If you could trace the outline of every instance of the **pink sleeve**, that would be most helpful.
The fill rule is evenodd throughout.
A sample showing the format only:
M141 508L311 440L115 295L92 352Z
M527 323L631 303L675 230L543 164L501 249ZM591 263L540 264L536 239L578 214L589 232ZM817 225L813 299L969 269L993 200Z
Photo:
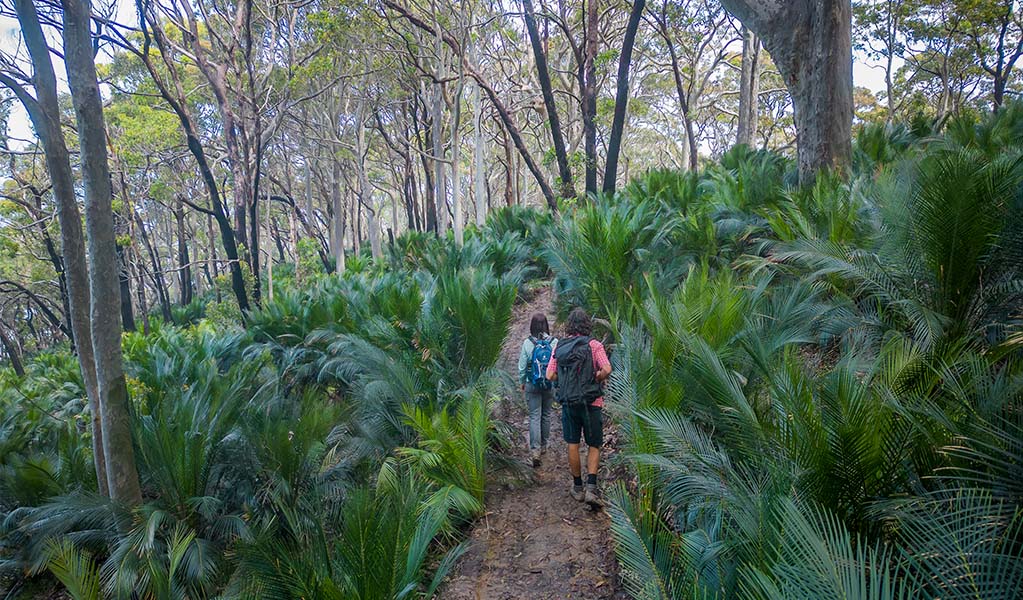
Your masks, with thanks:
M598 340L590 340L590 346L594 364L598 371L603 368L606 368L610 369L611 366L604 347Z

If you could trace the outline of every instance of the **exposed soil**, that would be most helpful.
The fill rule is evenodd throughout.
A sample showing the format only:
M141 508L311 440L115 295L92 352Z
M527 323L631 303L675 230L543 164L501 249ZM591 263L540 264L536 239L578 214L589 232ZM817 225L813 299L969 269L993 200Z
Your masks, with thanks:
M447 600L562 599L610 599L627 598L618 585L617 568L610 537L608 516L602 511L591 511L587 506L572 499L568 494L572 481L567 468L566 447L561 435L560 412L556 407L552 414L550 448L529 484L498 482L487 489L487 512L469 535L469 548L456 566L438 597ZM502 351L501 366L515 377L517 359L522 340L528 335L529 319L533 312L543 311L553 320L551 289L543 288L534 298L516 307L511 331ZM512 453L523 460L528 459L528 416L524 398L516 394L503 403L502 417L515 431L515 444ZM616 450L610 443L617 439L612 423L605 424L605 450L599 475L602 487L609 483L605 477L614 476L607 467Z

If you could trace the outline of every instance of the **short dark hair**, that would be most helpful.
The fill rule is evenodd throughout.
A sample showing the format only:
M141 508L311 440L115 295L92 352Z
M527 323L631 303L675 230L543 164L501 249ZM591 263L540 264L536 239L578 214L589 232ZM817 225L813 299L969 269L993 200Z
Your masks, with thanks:
M590 317L584 309L580 307L576 307L570 313L566 322L566 334L574 336L589 336L592 330L592 322Z
M530 326L530 335L534 337L538 337L543 334L548 334L550 333L548 321L546 315L540 311L532 315Z

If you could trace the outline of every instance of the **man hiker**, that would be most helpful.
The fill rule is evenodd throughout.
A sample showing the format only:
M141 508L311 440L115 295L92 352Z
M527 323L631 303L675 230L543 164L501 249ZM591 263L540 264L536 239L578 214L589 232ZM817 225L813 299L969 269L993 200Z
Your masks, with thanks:
M593 509L599 508L600 503L597 485L597 476L603 433L603 393L602 384L611 373L611 366L604 347L600 342L589 337L592 327L590 316L581 308L575 308L569 315L566 324L566 337L557 343L547 369L547 379L558 382L557 399L562 409L563 436L568 446L568 461L573 483L570 494L573 499L586 502ZM585 488L581 476L581 464L579 446L582 437L588 446L587 475Z
M557 340L550 335L548 322L545 314L540 311L532 315L530 325L530 335L523 341L518 361L519 380L527 403L529 415L529 438L530 454L533 467L540 467L541 457L546 451L548 444L550 417L554 397L553 384L546 377L547 368L553 352L553 347Z

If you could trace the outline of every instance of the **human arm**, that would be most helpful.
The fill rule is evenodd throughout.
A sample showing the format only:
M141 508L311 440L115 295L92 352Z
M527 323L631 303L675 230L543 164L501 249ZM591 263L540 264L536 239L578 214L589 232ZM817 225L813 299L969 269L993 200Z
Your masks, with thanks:
M530 364L532 352L532 345L528 338L523 341L518 360L518 365L519 381L522 386L528 381Z
M596 340L591 340L590 345L594 361L595 373L595 377L598 382L603 382L608 378L612 370L610 362L608 358L603 344Z
M556 349L558 341L556 338L552 344L552 354L545 373L546 379L553 382L557 380L557 361L554 353Z

